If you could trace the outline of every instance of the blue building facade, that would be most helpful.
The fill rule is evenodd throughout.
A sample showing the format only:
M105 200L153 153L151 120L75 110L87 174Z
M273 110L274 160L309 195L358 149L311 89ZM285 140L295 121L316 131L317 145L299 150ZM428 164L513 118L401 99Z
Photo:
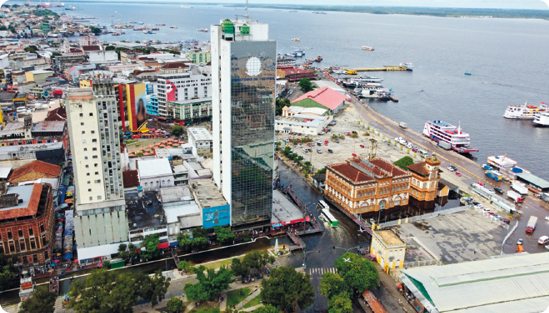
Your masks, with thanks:
M146 111L147 115L154 116L158 117L158 98L156 95L152 95L149 97L147 97L149 101L147 101L146 107Z

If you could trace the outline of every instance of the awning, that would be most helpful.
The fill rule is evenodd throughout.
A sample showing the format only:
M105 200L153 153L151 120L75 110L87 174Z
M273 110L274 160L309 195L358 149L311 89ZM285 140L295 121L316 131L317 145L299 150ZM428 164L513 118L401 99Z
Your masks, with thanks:
M165 243L159 243L157 247L160 248L167 248L171 245L167 242Z
M305 219L306 222L310 222L310 217L308 216L306 216Z

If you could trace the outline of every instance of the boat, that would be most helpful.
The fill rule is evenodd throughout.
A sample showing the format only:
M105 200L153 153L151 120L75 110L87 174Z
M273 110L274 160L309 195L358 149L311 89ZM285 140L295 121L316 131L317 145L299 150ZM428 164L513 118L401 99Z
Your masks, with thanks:
M465 72L465 75L469 76L473 75L469 72Z
M136 24L143 25L144 25L144 22L136 22Z
M176 26L170 26L170 28L175 29L179 28Z
M300 42L300 39L298 38L292 38L292 41L299 42Z
M390 95L390 100L394 102L399 102L399 99L392 95Z
M317 56L316 60L314 61L318 62L321 62L323 60L322 56Z
M400 66L406 67L408 69L406 70L413 71L413 64L405 61L401 63L400 62Z
M375 49L373 47L367 46L362 46L362 50L370 51L374 51Z
M189 9L193 7L191 6L189 6L181 5L181 8Z
M529 105L526 103L523 105L509 105L506 110L503 116L504 118L513 119L534 119L542 113L549 112L549 106L544 103L546 102L541 102L540 106Z
M154 27L150 29L153 31L158 31L161 29L157 27Z
M158 24L155 25L157 26L166 26L166 24L160 23Z
M390 93L381 91L378 91L378 99L382 101L389 101L391 100L391 96Z
M302 50L296 50L293 52L293 56L298 57L303 57L305 54L306 53Z
M469 153L474 153L479 151L477 149L470 147L470 138L469 134L462 132L460 126L457 127L453 125L443 121L439 120L435 120L431 121L427 121L424 126L423 135L432 139L437 142L444 142L450 144L450 148L455 151L462 154Z
M379 77L365 76L367 77L364 77L360 76L355 78L352 80L358 83L379 83L384 80L383 79Z
M289 11L289 13L296 13L298 11L292 10L294 11Z
M536 116L535 120L533 122L534 126L539 127L549 127L549 112L545 112Z
M143 33L146 34L156 34L152 31L148 30L144 30Z
M202 29L197 29L197 31L204 32L208 32L208 29L206 28L200 28Z

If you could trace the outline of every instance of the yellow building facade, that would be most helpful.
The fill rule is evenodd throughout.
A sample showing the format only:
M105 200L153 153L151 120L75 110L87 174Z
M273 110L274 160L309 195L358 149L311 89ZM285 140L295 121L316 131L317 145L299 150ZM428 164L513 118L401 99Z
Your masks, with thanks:
M395 233L390 230L381 230L377 231L373 231L372 242L370 249L370 254L375 255L377 261L386 272L389 269L402 268L404 264L406 249L406 245Z

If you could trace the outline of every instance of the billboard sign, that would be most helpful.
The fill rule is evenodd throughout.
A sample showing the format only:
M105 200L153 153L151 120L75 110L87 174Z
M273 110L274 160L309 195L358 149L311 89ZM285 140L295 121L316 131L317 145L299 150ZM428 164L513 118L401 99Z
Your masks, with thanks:
M212 228L216 226L223 226L230 225L230 205L221 206L209 208L203 208L203 228Z
M128 120L131 132L136 132L145 128L147 120L146 107L147 100L146 99L147 94L146 89L146 85L143 83L137 83L139 84L126 85L126 93L128 116Z

